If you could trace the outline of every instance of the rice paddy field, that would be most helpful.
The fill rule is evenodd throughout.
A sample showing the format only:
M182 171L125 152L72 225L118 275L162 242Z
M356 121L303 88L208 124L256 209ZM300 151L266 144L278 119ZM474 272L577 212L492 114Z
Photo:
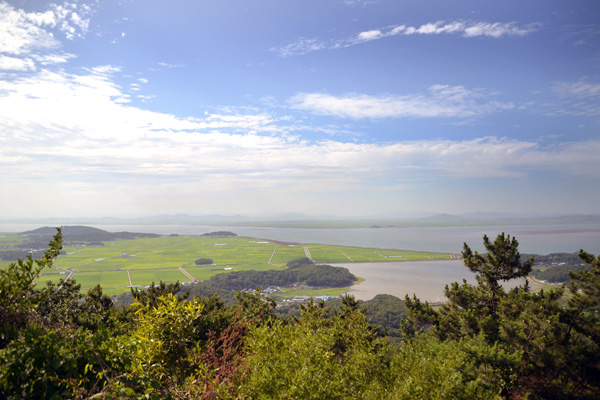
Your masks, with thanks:
M313 244L283 244L263 239L244 237L220 238L196 236L167 236L169 237L148 238L107 242L101 247L86 246L66 247L56 261L52 270L42 271L40 283L51 279L54 283L68 276L80 283L83 291L100 284L106 294L119 294L129 290L128 287L146 286L160 281L171 282L184 282L207 279L216 274L234 271L275 269L284 267L287 262L299 258L309 256L317 263L338 263L433 260L452 259L451 254L420 252ZM0 234L0 246L25 240L26 237L13 234ZM207 258L213 260L213 265L196 266L194 261L200 258ZM8 266L9 261L0 261L0 268Z

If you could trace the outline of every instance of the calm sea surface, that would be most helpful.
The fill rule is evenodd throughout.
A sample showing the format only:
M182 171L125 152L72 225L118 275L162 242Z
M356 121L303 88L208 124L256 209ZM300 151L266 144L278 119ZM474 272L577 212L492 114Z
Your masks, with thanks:
M109 231L123 231L168 234L200 234L220 230L230 230L240 235L291 242L327 244L338 245L459 253L462 249L464 241L477 251L483 251L482 237L485 233L492 239L502 232L515 236L519 242L519 248L522 253L548 254L554 252L575 252L582 249L594 254L600 254L600 224L590 224L588 225L501 226L455 227L393 228L328 229L248 227L192 225L89 225ZM34 229L45 225L35 224L18 224L0 223L0 232L21 232Z
M444 288L454 282L462 283L463 279L472 284L477 284L474 274L466 268L461 260L449 261L394 262L374 263L355 263L333 264L339 266L346 267L355 275L365 279L362 283L351 287L348 292L361 300L368 300L379 294L390 294L403 299L408 294L411 298L414 294L423 301L436 302L445 301ZM507 289L525 284L525 279L516 279L502 285Z

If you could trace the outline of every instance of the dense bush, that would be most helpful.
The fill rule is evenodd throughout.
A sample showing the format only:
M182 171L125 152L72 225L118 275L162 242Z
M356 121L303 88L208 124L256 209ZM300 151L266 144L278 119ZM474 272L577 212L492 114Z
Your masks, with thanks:
M229 231L217 231L215 232L205 233L200 236L207 237L235 237L238 235L234 233Z

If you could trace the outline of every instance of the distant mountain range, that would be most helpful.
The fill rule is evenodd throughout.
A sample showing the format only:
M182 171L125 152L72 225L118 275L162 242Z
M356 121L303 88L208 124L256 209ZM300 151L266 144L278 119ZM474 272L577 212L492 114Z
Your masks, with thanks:
M442 214L411 218L390 216L362 217L309 216L301 213L270 215L255 217L239 215L227 216L214 214L197 216L185 214L166 214L146 217L124 218L105 217L101 218L47 218L5 219L0 222L36 224L47 224L52 226L69 225L200 225L223 226L251 226L342 228L373 227L371 226L386 227L443 226L481 226L526 225L600 224L600 214L564 215L531 215L481 212L475 212L461 215Z

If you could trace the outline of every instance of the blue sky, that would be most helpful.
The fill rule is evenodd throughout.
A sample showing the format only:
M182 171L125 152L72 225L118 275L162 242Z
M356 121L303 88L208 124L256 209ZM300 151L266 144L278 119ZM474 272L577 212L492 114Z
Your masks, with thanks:
M543 213L600 213L600 4L596 1L365 1L351 0L311 1L104 1L51 3L25 0L0 3L0 218L60 216L139 216L169 213L250 215L297 212L313 215L366 216L386 214L496 212Z

